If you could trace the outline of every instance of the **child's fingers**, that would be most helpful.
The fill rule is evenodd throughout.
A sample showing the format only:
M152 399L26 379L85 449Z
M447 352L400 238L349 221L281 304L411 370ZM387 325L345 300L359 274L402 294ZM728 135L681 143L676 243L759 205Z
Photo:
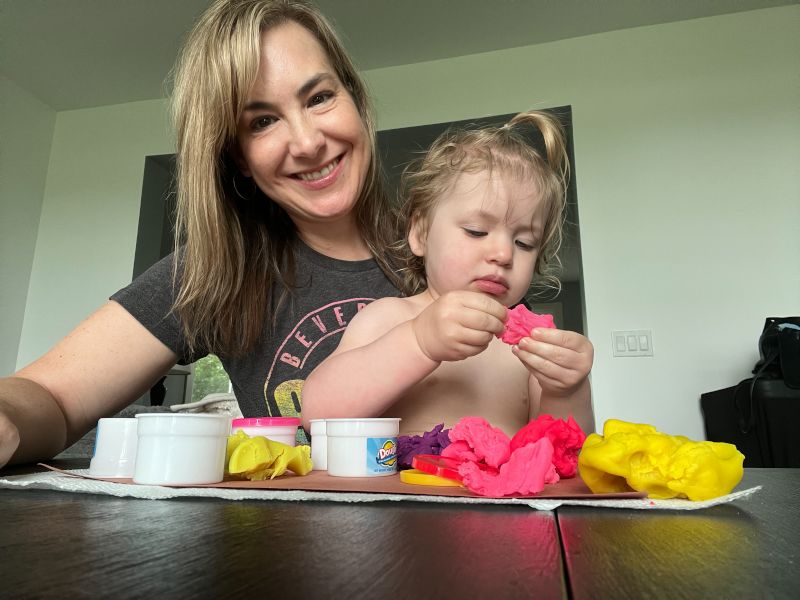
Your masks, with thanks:
M587 376L582 370L562 366L547 359L539 355L527 352L519 347L515 347L513 352L531 372L543 388L554 390L565 390L570 388Z
M496 300L486 295L473 292L464 292L462 299L464 307L473 309L490 315L500 322L503 326L507 316L507 308L502 304Z
M487 333L491 335L499 334L504 328L504 324L495 317L491 315L478 311L465 311L461 319L461 324L466 328Z
M568 367L577 360L577 352L561 346L543 342L530 338L523 338L518 342L518 347L525 352L559 366Z
M563 365L540 353L529 351L521 344L512 349L513 353L530 369L546 377L557 380L562 380L571 369Z
M530 337L535 340L549 344L562 347L576 351L583 351L591 344L586 337L575 332L564 330L549 328L536 328L531 331Z
M576 351L563 347L537 341L531 338L523 338L518 345L519 349L529 355L530 359L526 360L530 366L552 377L568 377L568 375L557 375L549 364L576 373L580 376L585 376L591 369L593 358L593 353L590 345L582 351Z

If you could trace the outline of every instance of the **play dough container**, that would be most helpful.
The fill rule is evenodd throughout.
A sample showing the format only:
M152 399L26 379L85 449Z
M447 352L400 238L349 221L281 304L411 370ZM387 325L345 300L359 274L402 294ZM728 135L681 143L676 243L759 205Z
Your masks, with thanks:
M263 417L259 418L244 418L234 419L231 424L231 433L235 433L240 430L250 436L260 436L292 446L296 446L296 439L297 429L301 422L300 418L292 417Z
M399 418L365 418L361 419L326 419L327 451L327 467L329 476L360 477L387 476L397 473L397 437L399 433Z
M96 430L94 453L89 466L89 475L96 477L117 478L131 478L134 473L138 439L137 432L137 422L135 418L100 418Z
M230 429L230 419L227 415L142 413L137 415L138 442L133 482L139 484L164 485L185 485L217 483L223 481L227 441Z
M313 470L327 470L327 444L326 419L311 419L310 424L311 448L311 457L313 466Z

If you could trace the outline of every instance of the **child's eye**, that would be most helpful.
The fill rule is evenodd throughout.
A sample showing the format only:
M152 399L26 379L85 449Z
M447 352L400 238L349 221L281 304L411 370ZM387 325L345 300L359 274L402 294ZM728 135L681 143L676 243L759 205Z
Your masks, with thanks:
M483 237L487 235L487 232L472 229L468 228L463 228L464 232L469 236L478 238Z
M250 126L252 130L257 131L262 130L267 128L277 121L276 117L268 116L262 116L257 118L252 121Z
M309 100L309 106L316 106L322 104L328 100L333 96L333 93L327 91L325 92L320 92L313 95Z
M516 240L515 243L521 250L528 252L535 250L535 246L531 244L529 244L520 240Z

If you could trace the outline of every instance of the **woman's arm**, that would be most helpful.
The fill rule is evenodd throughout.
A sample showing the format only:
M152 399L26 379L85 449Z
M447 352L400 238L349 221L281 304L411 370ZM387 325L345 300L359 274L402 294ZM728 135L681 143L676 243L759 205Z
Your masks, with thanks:
M50 458L78 439L94 426L99 418L112 415L133 402L150 388L176 361L177 355L154 336L119 304L111 301L99 309L43 356L10 377L0 380L0 466L8 462L18 463Z

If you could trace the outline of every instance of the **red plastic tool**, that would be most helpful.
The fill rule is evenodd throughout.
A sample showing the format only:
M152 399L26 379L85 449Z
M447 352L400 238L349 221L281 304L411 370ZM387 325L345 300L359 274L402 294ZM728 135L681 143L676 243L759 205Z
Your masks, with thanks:
M458 481L462 480L458 472L458 468L461 463L459 460L432 454L417 454L412 459L412 464L413 468L426 473Z

